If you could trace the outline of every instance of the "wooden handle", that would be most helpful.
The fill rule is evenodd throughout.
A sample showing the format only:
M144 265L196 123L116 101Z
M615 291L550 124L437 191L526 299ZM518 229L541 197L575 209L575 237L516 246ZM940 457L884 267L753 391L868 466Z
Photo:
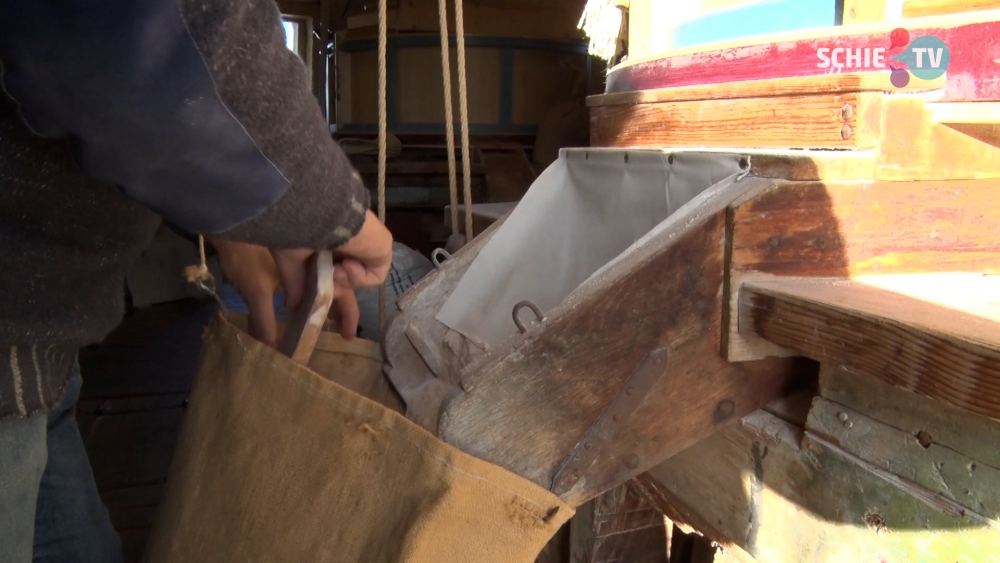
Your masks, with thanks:
M300 306L291 313L278 347L279 351L300 364L307 365L324 326L334 299L333 256L331 251L316 252L310 259L308 265L305 292Z

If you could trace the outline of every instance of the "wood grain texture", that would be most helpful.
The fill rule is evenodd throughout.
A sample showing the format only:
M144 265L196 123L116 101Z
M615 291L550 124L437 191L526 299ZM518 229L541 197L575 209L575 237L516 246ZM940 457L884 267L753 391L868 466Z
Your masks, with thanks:
M740 333L750 331L771 342L802 355L878 378L895 386L994 418L1000 417L1000 307L974 315L918 299L866 285L858 281L792 279L766 282L746 282L739 290L740 316L739 327ZM994 298L1000 294L1000 279L982 287ZM952 290L944 285L938 291L947 292Z
M904 391L881 380L825 364L821 369L819 383L820 395L829 400L848 407L863 415L914 436L922 434L926 443L934 444L947 448L971 459L995 467L1000 467L1000 422L917 394Z
M717 541L734 543L760 563L785 563L793 560L826 563L849 561L868 563L907 561L996 561L997 532L986 518L951 501L877 467L823 439L760 411L677 455L648 472L648 479L655 487L691 509L706 528L702 531Z
M942 89L946 83L943 76L933 80L913 80L903 88L898 88L891 84L889 71L876 72L850 72L809 76L797 76L727 82L714 84L686 86L612 93L589 96L586 102L589 107L645 103L787 96L829 93L874 92L898 93L903 92L923 92Z
M591 107L591 144L595 146L618 147L645 146L682 147L811 148L867 149L877 146L881 135L881 93L849 93L793 96L774 98L750 98L656 103ZM852 108L846 115L845 105Z
M440 405L445 398L457 390L463 368L475 358L482 354L482 350L458 333L449 329L434 317L453 291L472 262L509 214L509 212L496 221L433 271L424 277L400 296L396 302L399 312L388 325L384 338L386 358L385 371L406 405L406 416L429 431L437 433ZM415 345L413 340L416 333L419 343Z
M872 25L841 26L777 36L747 38L725 44L705 45L666 54L658 57L631 61L613 68L608 74L605 93L616 93L792 77L824 75L832 70L818 66L817 49L844 46L862 49L889 48L889 34L900 22L887 21ZM941 101L983 101L1000 100L1000 77L996 73L994 60L1000 59L1000 44L989 40L995 33L995 22L1000 20L1000 10L942 18L930 18L906 22L910 36L933 35L945 42L952 54ZM887 56L893 56L904 49L900 47L887 52ZM884 70L872 68L876 73Z
M743 282L787 276L818 277L843 277L930 272L979 272L1000 262L1000 242L996 235L1000 226L1000 180L911 182L780 182L730 207L729 268L726 281L727 310L725 322L729 329L723 344L730 362L783 354L782 350L772 345L762 345L751 335L741 335L737 328L736 290Z
M969 458L949 448L928 442L922 443L925 435L913 435L861 415L857 411L822 398L816 398L809 415L807 429L852 454L872 464L968 509L1000 523L1000 469Z
M587 282L554 309L539 327L515 338L463 380L464 393L445 403L438 431L442 439L482 459L498 464L549 489L559 467L622 387L623 383L652 350L667 347L666 371L621 426L616 439L610 441L580 480L564 497L574 507L624 482L785 392L798 364L785 358L739 364L728 364L719 354L723 257L727 205L745 193L770 184L769 180L749 178L712 187L652 231L646 244L637 248L605 274ZM657 303L658 315L648 314L649 303Z

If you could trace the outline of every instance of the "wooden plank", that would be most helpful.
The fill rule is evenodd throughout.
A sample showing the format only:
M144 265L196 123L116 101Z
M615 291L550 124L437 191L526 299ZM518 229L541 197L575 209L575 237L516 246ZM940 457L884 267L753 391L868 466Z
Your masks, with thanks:
M784 393L789 381L797 376L797 362L781 359L735 364L726 362L719 354L724 240L728 205L745 194L772 185L768 179L747 178L734 183L714 186L649 233L646 245L634 249L604 274L583 284L570 298L548 312L540 327L514 338L481 363L470 365L463 381L464 394L453 397L444 405L438 432L443 439L476 456L506 468L549 489L558 470L614 397L623 391L623 384L652 351L667 348L665 369L647 394L638 396L630 417L617 423L616 439L599 444L596 461L562 497L575 506L620 484ZM662 314L648 315L639 304L655 302Z
M876 467L829 443L760 411L675 456L648 472L648 482L693 510L708 536L725 545L734 543L760 563L857 561L867 563L906 561L1000 561L995 548L1000 538L986 519L942 497Z
M936 106L915 98L890 97L883 103L883 136L880 146L880 156L876 172L877 178L891 181L916 179L920 181L958 179L995 178L1000 176L1000 149L990 144L964 134L948 126L936 122L933 108L937 107L940 116L945 117L949 113L959 118L958 111L954 105ZM990 109L985 109L981 115L991 119L996 116ZM974 110L961 110L965 116L961 119L969 119ZM996 108L990 102L983 107Z
M919 191L906 182L777 182L770 188L731 206L729 268L726 284L726 324L729 328L724 341L727 359L737 362L781 353L779 348L738 333L736 290L743 282L785 276L818 277L853 277L908 273L947 272L980 272L1000 262L1000 245L995 234L1000 222L1000 180L921 182Z
M849 47L853 49L885 49L890 46L889 33L901 23L888 21L871 24L848 25L788 34L753 38L675 51L651 58L632 60L613 68L608 74L606 94L779 78L822 75L851 69L821 68L817 50L822 48ZM1000 10L909 20L905 25L911 37L933 35L945 42L952 54L945 80L941 101L1000 100L1000 77L996 73L994 60L1000 59L1000 44L989 40L995 33L993 22L1000 20ZM858 71L884 72L886 68L870 67ZM894 55L897 51L889 51L886 56Z
M600 106L592 108L591 144L595 146L616 147L645 146L669 146L773 148L831 148L864 149L877 146L881 133L881 93L850 93L793 96L784 98L757 98L671 102L616 106ZM847 105L853 109L845 112Z
M1000 1L994 0L904 0L902 6L902 15L906 18L914 18L967 12L983 10L991 10L1000 8Z
M1000 469L972 459L953 450L925 440L923 435L912 435L866 417L848 407L817 397L809 414L807 429L852 454L876 466L995 521L1000 520Z
M901 390L876 378L858 374L828 365L823 365L820 375L820 394L826 399L848 407L861 414L913 436L921 435L924 442L947 448L976 461L994 467L1000 467L1000 422L980 415L912 393Z
M816 280L796 279L744 283L739 290L739 327L741 334L749 331L784 348L814 359L835 364L880 379L898 387L994 418L1000 418L1000 303L1000 279L982 277L977 293L982 307L977 314L968 314L945 306L867 285L857 280ZM937 292L951 292L952 288L938 285Z
M898 93L903 92L919 92L943 89L946 81L943 76L933 80L910 81L904 88L898 88L890 83L890 71L877 72L853 72L807 76L798 76L740 81L613 93L589 96L586 103L590 107L678 101L751 98L804 95L825 93L878 92Z

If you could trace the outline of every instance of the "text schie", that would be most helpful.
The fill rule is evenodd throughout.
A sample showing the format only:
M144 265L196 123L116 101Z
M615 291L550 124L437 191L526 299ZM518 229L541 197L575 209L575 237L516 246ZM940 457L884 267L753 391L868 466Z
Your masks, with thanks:
M816 53L819 59L818 68L877 68L882 69L886 68L885 58L886 48L819 48Z

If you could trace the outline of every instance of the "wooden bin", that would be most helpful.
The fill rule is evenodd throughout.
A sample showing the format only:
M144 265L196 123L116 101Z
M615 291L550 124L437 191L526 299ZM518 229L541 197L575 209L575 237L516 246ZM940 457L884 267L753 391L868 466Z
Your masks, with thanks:
M476 135L533 135L549 110L560 104L594 91L591 85L600 91L602 87L600 62L587 54L587 42L476 35L466 35L465 42L470 133ZM387 45L387 122L389 131L397 133L441 134L445 132L444 99L441 68L440 36L434 33L389 37ZM337 104L338 131L345 133L376 133L378 120L378 91L377 40L355 34L341 41L338 49L339 97ZM458 107L457 51L453 34L451 38L452 92L456 131L460 125ZM574 83L579 81L583 89L574 93Z

